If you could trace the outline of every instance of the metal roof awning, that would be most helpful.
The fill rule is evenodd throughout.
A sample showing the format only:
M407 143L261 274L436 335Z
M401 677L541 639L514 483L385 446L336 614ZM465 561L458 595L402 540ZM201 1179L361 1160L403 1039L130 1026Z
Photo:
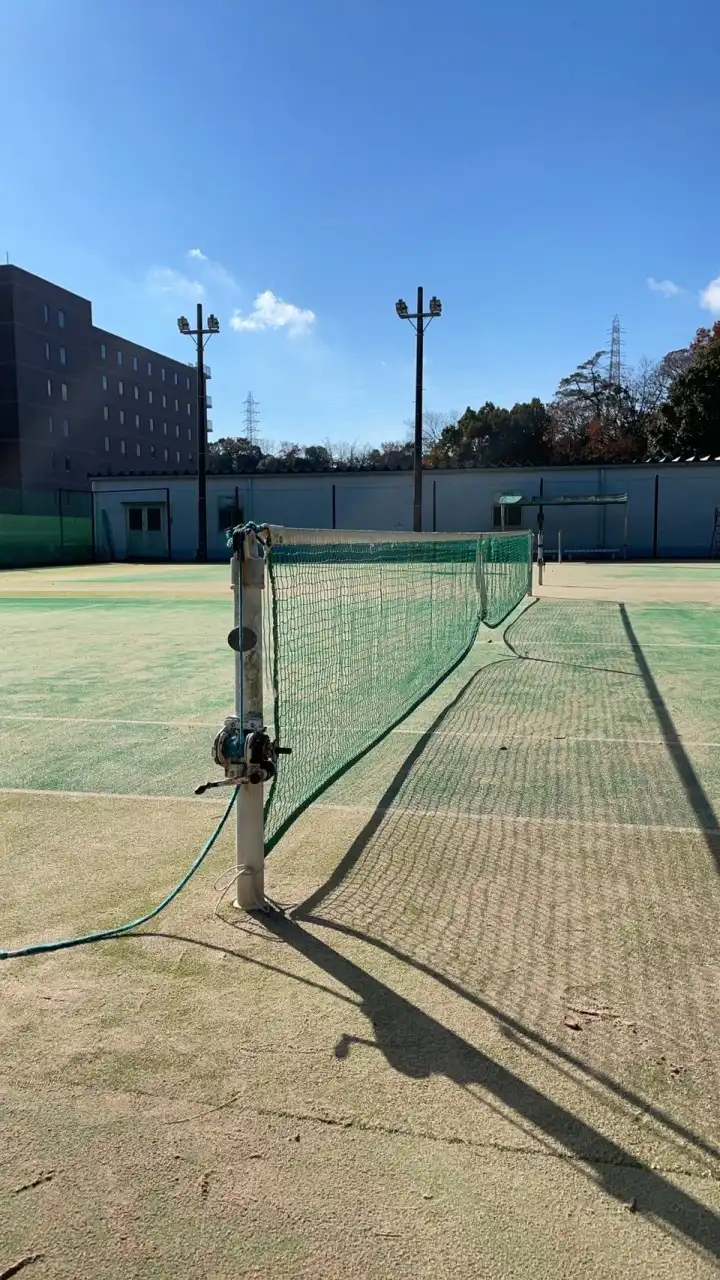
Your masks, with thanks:
M628 504L627 493L622 494L584 495L539 495L527 498L521 495L511 494L500 496L499 505L505 507L532 507L586 505L593 506L616 505Z

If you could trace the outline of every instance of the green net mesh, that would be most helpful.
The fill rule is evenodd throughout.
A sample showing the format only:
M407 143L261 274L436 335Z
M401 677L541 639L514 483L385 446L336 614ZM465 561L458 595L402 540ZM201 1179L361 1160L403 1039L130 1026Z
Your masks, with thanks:
M92 558L93 542L91 506L92 498L90 492L65 489L49 490L19 490L0 488L0 568L17 568L88 561Z
M382 534L372 543L367 535L282 530L269 548L269 597L265 607L266 716L281 744L291 746L293 755L282 758L265 810L266 850L270 850L300 811L412 709L464 657L475 638L480 621L495 627L510 614L528 591L531 547L530 534L485 535L481 538L416 535L400 538Z

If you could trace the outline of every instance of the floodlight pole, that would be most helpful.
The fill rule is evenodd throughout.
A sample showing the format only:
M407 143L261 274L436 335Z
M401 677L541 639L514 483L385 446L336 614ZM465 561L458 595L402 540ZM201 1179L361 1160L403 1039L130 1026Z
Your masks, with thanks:
M441 304L438 298L433 297L430 302L430 310L425 313L423 287L419 286L417 290L417 306L416 313L409 313L407 306L401 298L396 304L396 311L400 319L406 319L412 323L416 333L416 361L413 469L414 474L413 493L413 532L420 532L422 528L423 475L422 471L423 453L422 423L423 415L423 385L424 333L432 319L441 316Z
M196 328L191 329L186 318L181 316L178 320L178 327L181 333L194 338L196 347L197 377L198 463L198 495L197 499L198 519L198 541L196 558L198 562L206 562L208 558L207 514L207 402L204 363L204 348L211 335L219 332L219 325L214 315L208 316L208 327L204 328L202 303L197 303Z
M423 388L424 335L423 314L423 288L418 286L417 295L416 360L415 408L414 439L414 455L413 530L419 533L422 529L422 463L423 443L422 434Z
M197 303L196 333L197 351L197 381L198 459L198 537L197 560L206 563L208 556L207 533L207 412L204 365L204 345L203 314L202 303Z

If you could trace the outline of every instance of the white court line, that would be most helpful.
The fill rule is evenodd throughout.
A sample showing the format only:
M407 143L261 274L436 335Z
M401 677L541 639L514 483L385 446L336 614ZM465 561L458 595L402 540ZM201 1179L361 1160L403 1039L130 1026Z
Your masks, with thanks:
M628 644L620 642L603 642L593 638L586 641L578 640L559 641L552 640L547 643L553 650L567 648L580 648L598 650L626 650L629 658L633 656ZM654 642L644 643L638 642L642 650L651 649L661 650L672 649L720 649L720 644L709 642Z
M630 746L642 745L661 746L669 746L673 745L718 748L720 742L697 740L682 737L626 738L604 736L583 736L552 734L520 735L514 732L505 735L501 729L476 732L459 730L454 732L442 731L432 734L433 739L453 739L464 738L475 741L483 741L492 747L494 739L502 738L506 745L517 742L602 743L609 743ZM428 729L417 729L398 727L391 733L419 737L427 733Z
M308 813L318 809L328 812L349 812L372 814L379 811L389 815L436 818L478 823L489 822L525 825L570 826L576 828L619 830L656 831L663 833L670 833L720 836L720 827L686 826L649 823L616 822L604 820L586 820L558 817L538 817L492 813L476 813L438 808L429 809L413 806L398 806L325 804L319 801L309 808Z
M720 827L687 826L575 819L558 817L538 817L492 813L476 813L444 809L426 809L415 806L399 806L328 804L318 801L305 812L311 814L315 810L326 812L369 814L380 812L395 816L423 817L459 820L478 823L487 821L523 825L570 826L576 828L620 830L657 831L663 833L720 836ZM118 793L75 791L32 788L0 788L0 795L27 795L69 799L76 801L90 799L198 804L198 797L167 795L148 795L137 793ZM200 802L209 807L206 799Z
M209 729L217 729L217 720L205 722L193 720L148 720L112 718L92 718L23 714L1 714L0 721L25 722L50 722L116 726L126 725L137 726L155 726L172 728L185 727L195 727ZM218 711L218 719L222 713Z
M208 799L219 803L219 797L215 796L206 797L167 795L152 795L137 793L122 793L87 791L77 791L43 788L0 787L0 795L26 795L52 797L75 800L94 799L125 801L138 801L183 803L208 806Z
M35 606L40 603L48 602L55 602L62 599L62 597L54 596L44 597L7 596L0 593L0 604L4 601L15 601L24 605L30 604L31 606ZM78 605L72 605L63 609L63 613L67 613L73 611L80 611L99 607L108 602L95 600L89 603Z

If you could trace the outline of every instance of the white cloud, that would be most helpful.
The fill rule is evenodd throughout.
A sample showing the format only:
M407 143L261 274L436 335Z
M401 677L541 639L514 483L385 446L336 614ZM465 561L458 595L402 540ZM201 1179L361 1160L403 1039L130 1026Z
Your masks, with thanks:
M315 314L310 310L300 308L279 298L269 289L257 295L250 315L243 316L239 309L235 311L230 321L231 328L240 332L287 328L291 334L298 335L307 332L315 322Z
M704 289L700 291L699 297L701 307L715 314L720 314L720 276L716 276Z
M221 263L212 259L199 248L191 248L187 253L187 257L197 263L203 263L201 271L208 280L226 287L237 290L239 287L232 273Z
M166 298L199 300L205 296L205 286L199 281L195 280L172 268L156 266L148 271L145 280L146 287L150 293L157 297Z
M651 291L659 293L666 297L675 297L685 293L685 289L672 281L667 279L663 280L658 280L653 277L648 277L646 282L648 287Z

